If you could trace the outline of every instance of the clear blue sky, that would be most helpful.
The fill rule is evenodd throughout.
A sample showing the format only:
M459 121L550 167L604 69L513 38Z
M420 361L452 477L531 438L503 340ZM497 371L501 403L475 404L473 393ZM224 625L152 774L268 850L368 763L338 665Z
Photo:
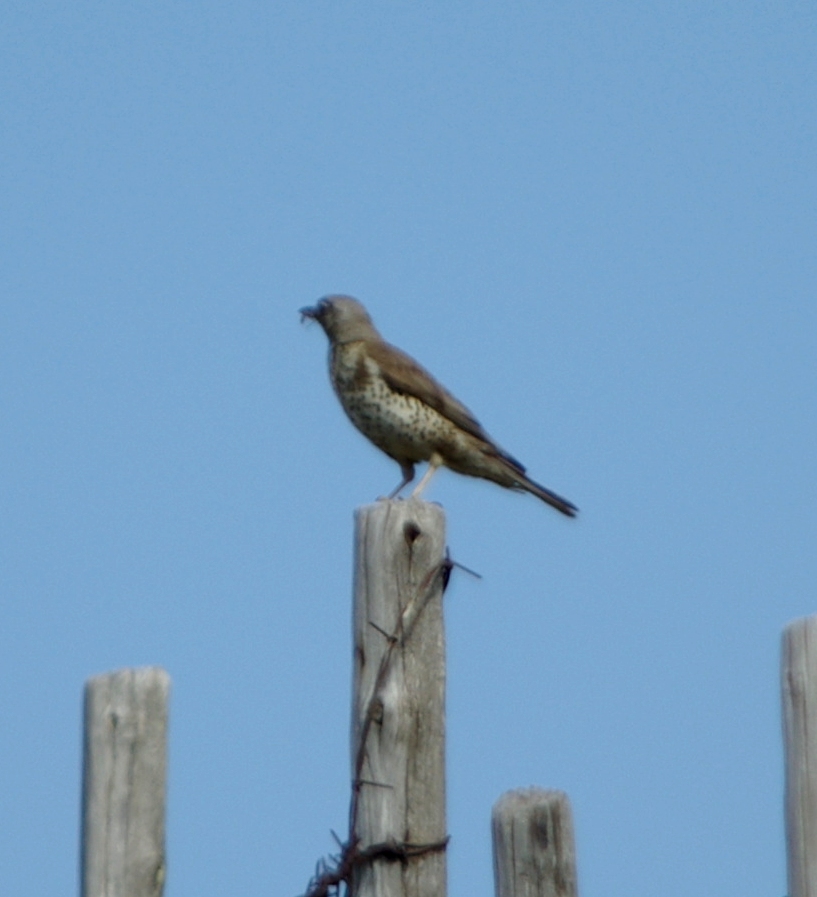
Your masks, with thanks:
M781 627L817 609L817 488L815 484L817 345L817 12L813 3L685 2L91 3L6 3L0 15L0 653L2 701L0 879L8 895L76 893L82 686L89 675L127 665L161 664L173 675L168 897L297 895L345 825L347 805L352 511L395 486L400 471L349 426L329 389L321 328L300 326L297 309L330 292L349 292L365 302L382 332L432 370L535 477L582 508L570 522L532 498L442 471L426 495L446 507L452 555L485 578L457 576L447 596L450 894L491 895L490 807L505 789L533 784L567 790L574 804L582 897L781 897L785 892L778 662Z

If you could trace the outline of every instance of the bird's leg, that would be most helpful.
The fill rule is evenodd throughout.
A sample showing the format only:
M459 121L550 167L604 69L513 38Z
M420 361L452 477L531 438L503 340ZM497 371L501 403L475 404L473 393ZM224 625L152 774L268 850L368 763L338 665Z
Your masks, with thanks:
M443 464L443 459L438 453L434 452L429 460L429 466L418 484L413 491L411 497L414 498L419 497L421 493L426 487L439 466Z
M415 473L414 468L414 464L410 462L400 463L401 471L403 475L403 479L397 487L388 495L387 499L390 500L397 496L407 484L411 482L414 478Z

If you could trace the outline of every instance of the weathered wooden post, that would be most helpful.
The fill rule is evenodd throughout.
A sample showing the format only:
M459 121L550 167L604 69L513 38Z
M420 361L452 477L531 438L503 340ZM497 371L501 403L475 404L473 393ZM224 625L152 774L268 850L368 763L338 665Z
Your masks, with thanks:
M444 739L445 660L442 597L446 574L444 513L439 506L411 499L403 501L380 501L357 511L354 580L354 673L351 742L353 790L350 812L351 863L350 892L354 897L442 897L446 894Z
M789 897L817 897L817 615L793 621L783 630L782 643L781 674L785 760L785 809L788 886Z
M90 678L85 687L85 707L81 866L81 897L161 897L165 877L165 808L168 700L170 681L168 674L159 667L127 669Z
M571 809L567 795L560 791L529 788L505 792L494 805L492 819L495 889L495 897L578 897L574 839Z

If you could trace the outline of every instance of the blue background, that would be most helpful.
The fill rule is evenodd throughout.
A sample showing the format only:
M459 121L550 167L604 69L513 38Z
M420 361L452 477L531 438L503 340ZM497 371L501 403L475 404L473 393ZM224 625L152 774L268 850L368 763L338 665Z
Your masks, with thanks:
M535 784L567 790L574 805L582 897L781 897L785 889L778 664L780 628L817 608L815 447L817 128L817 12L813 3L699 2L115 2L5 4L0 15L0 688L2 692L0 877L8 894L75 894L77 878L82 686L87 676L127 665L162 664L173 677L167 897L299 894L347 816L352 510L394 487L400 471L349 426L328 387L323 332L299 324L297 309L330 292L351 292L366 304L384 336L421 360L540 481L582 508L578 521L565 520L537 500L441 471L425 496L445 505L452 555L484 578L456 575L447 595L450 893L491 894L490 806L506 788Z

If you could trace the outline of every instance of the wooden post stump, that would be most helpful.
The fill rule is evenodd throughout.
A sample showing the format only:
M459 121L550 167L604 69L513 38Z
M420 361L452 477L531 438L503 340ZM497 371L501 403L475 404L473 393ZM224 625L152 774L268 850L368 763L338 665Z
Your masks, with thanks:
M356 856L350 880L352 897L442 897L446 894L444 739L445 660L442 597L446 569L444 513L439 506L411 499L403 501L380 501L357 511L354 582L354 673L351 742L353 789L350 830Z
M81 897L161 897L165 877L165 806L168 700L170 681L168 674L160 668L126 669L92 678L85 685L85 713L81 867Z
M789 897L817 897L817 615L794 621L784 629L782 640L781 674L785 760L785 814Z
M567 795L559 791L530 788L506 792L495 804L492 813L492 827L496 897L577 897L577 884L575 850L571 809Z

